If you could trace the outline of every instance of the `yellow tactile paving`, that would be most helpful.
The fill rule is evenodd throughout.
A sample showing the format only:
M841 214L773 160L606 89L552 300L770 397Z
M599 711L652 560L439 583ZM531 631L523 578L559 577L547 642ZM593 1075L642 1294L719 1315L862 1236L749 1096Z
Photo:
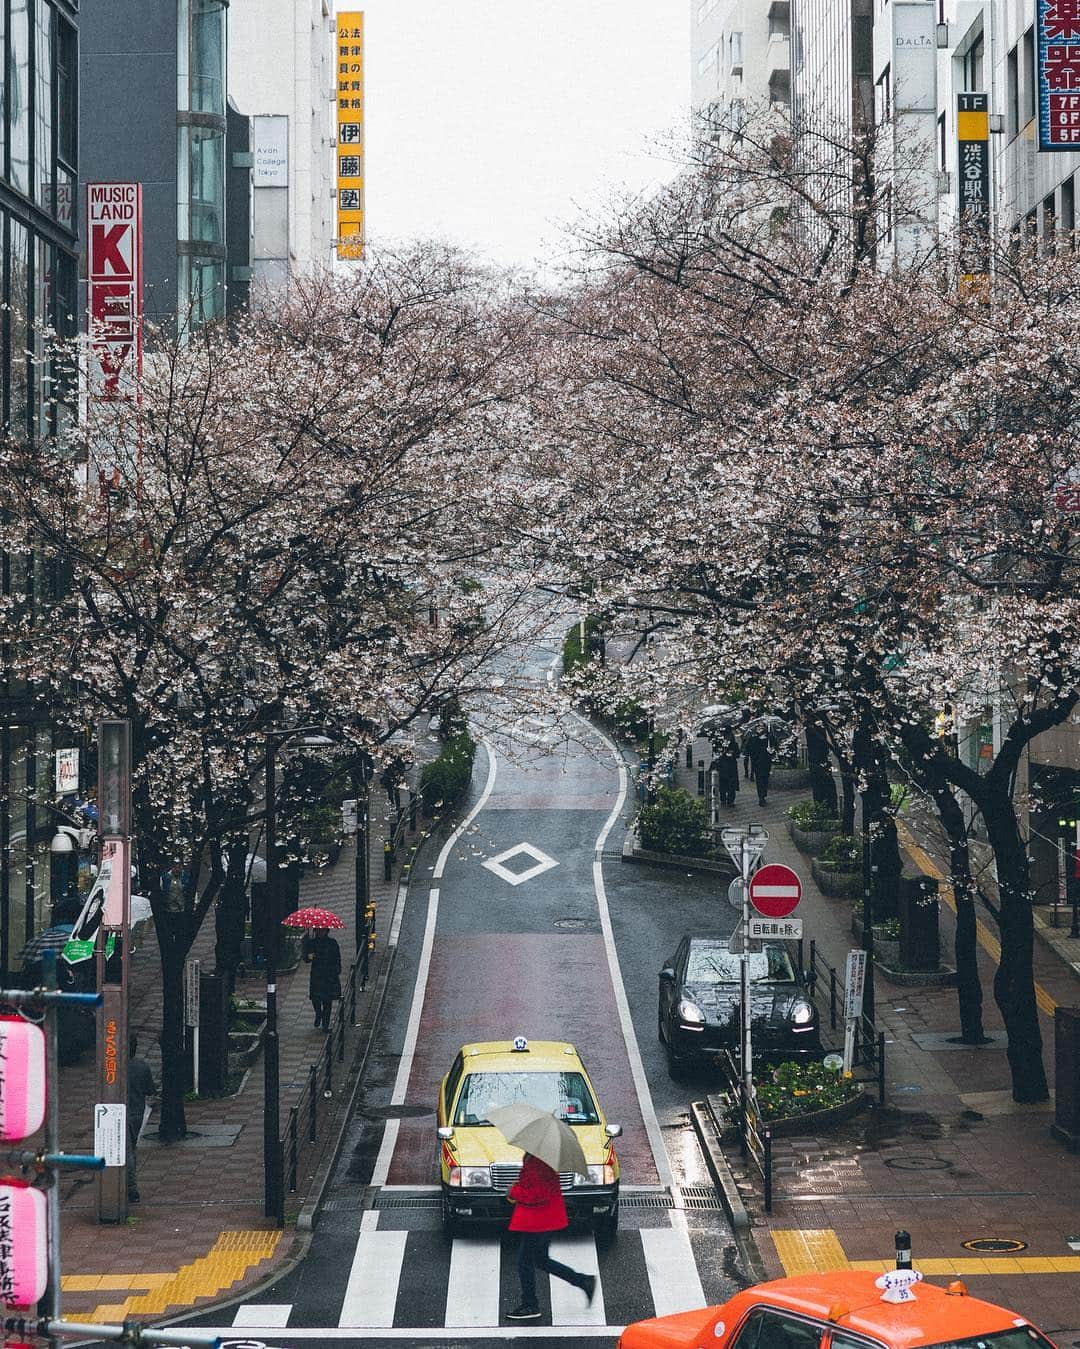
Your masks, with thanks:
M893 1268L892 1260L849 1261L837 1235L833 1229L806 1230L775 1230L770 1233L786 1276L833 1270L852 1270L880 1273ZM1080 1274L1080 1255L1052 1257L1042 1256L1002 1255L982 1257L932 1258L913 1261L915 1268L928 1276L991 1276L1037 1274Z
M837 1234L831 1229L817 1230L801 1229L772 1231L771 1235L786 1276L830 1270L842 1270L850 1267Z
M282 1235L280 1231L224 1231L208 1253L171 1274L79 1276L70 1276L64 1280L64 1291L125 1291L129 1289L148 1289L121 1302L100 1304L90 1313L73 1315L70 1319L90 1322L120 1320L130 1316L164 1314L170 1307L191 1305L199 1299L213 1296L232 1286L254 1267L274 1254Z
M952 888L942 870L916 842L904 823L897 819L897 831L902 845L922 871L940 882L939 896L955 915L956 907ZM976 918L977 939L993 960L999 961L1001 953L1000 943L983 921ZM1035 993L1037 1005L1044 1014L1052 1018L1057 1005L1056 1001L1041 984L1035 982Z

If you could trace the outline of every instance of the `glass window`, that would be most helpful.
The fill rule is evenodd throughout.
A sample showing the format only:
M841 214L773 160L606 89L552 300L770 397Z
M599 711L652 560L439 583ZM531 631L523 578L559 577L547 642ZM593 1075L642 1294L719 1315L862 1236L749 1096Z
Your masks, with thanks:
M52 213L53 209L53 161L52 138L53 129L52 44L53 10L46 0L37 0L35 18L35 143L34 196L36 201Z
M1024 62L1025 110L1025 124L1034 118L1036 113L1035 54L1035 48L1034 27L1029 27L1024 34L1023 43Z
M39 237L36 241L34 276L34 308L35 320L32 333L33 367L36 390L36 434L42 437L49 435L52 425L52 386L51 371L53 336L50 332L54 278L53 273L54 248L48 241Z
M1012 47L1007 56L1007 89L1006 94L1007 134L1010 139L1017 135L1019 128L1019 60L1017 47Z
M599 1116L588 1085L580 1072L507 1071L503 1072L472 1072L465 1077L454 1115L454 1124L460 1126L486 1125L488 1112L499 1107L524 1103L553 1114L570 1124L599 1124Z
M56 24L56 99L57 121L57 150L60 161L73 171L77 166L78 106L77 75L77 42L74 28L57 15Z
M741 979L741 956L731 953L726 944L693 942L690 949L685 980L689 984L733 983ZM783 946L765 945L760 952L752 953L749 958L749 974L752 981L795 983L795 974L789 957Z
M14 220L10 220L9 270L10 340L10 387L9 426L16 436L25 436L27 431L28 392L28 351L30 343L29 238L26 228Z
M224 244L224 161L225 131L198 126L183 125L178 130L178 237L185 241Z
M225 7L221 0L178 0L178 106L179 110L225 115Z
M981 1336L974 1336L955 1341L942 1342L932 1349L1050 1349L1050 1342L1032 1326L1023 1326L1018 1328Z
M180 317L192 330L204 324L223 317L225 300L225 283L224 262L220 260L180 255L178 269L179 276L178 299Z
M733 1349L816 1349L821 1340L822 1328L812 1323L766 1309L751 1312L736 1338Z
M28 876L27 803L27 762L29 749L26 728L14 727L10 738L11 752L9 765L8 806L10 819L9 908L9 939L12 965L16 968L20 968L22 947L32 934L26 931L26 900Z
M30 195L30 34L28 8L28 0L11 0L10 15L10 45L8 74L10 133L10 179L13 186L25 194Z

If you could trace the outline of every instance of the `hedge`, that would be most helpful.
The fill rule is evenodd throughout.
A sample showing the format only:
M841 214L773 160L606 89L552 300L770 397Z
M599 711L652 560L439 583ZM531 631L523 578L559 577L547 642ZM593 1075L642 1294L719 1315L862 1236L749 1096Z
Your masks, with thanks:
M451 805L465 792L471 780L476 747L476 743L468 731L461 731L449 740L435 759L424 765L420 779L420 793L424 815L432 815L442 807Z

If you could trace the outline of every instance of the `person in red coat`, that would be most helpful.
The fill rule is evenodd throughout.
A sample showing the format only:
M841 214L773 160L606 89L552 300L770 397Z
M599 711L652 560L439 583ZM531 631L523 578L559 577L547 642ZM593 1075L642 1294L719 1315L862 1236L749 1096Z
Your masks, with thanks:
M539 1268L583 1290L590 1304L595 1292L596 1278L577 1271L552 1259L548 1253L551 1234L568 1227L568 1219L557 1172L538 1158L526 1152L519 1178L506 1196L514 1206L509 1230L520 1233L518 1267L522 1296L521 1305L509 1313L509 1320L521 1321L538 1319L541 1314L537 1299L535 1270Z

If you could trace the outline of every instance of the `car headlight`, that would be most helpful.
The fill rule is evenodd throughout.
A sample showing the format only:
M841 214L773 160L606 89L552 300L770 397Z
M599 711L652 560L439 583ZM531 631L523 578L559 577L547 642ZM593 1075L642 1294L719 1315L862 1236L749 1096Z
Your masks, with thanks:
M795 1026L808 1026L813 1019L814 1015L814 1008L810 1003L803 1001L794 1004L792 1012L792 1021Z
M587 1175L575 1175L574 1183L578 1186L592 1185L603 1186L609 1186L615 1184L615 1173L614 1166L610 1164L602 1165L588 1165L587 1170Z
M448 1184L452 1187L470 1188L483 1187L491 1188L491 1174L489 1166L468 1166L462 1167L452 1166L449 1173Z
M677 1006L677 1013L681 1021L695 1025L703 1025L705 1021L704 1013L693 1001L687 998L681 998Z

